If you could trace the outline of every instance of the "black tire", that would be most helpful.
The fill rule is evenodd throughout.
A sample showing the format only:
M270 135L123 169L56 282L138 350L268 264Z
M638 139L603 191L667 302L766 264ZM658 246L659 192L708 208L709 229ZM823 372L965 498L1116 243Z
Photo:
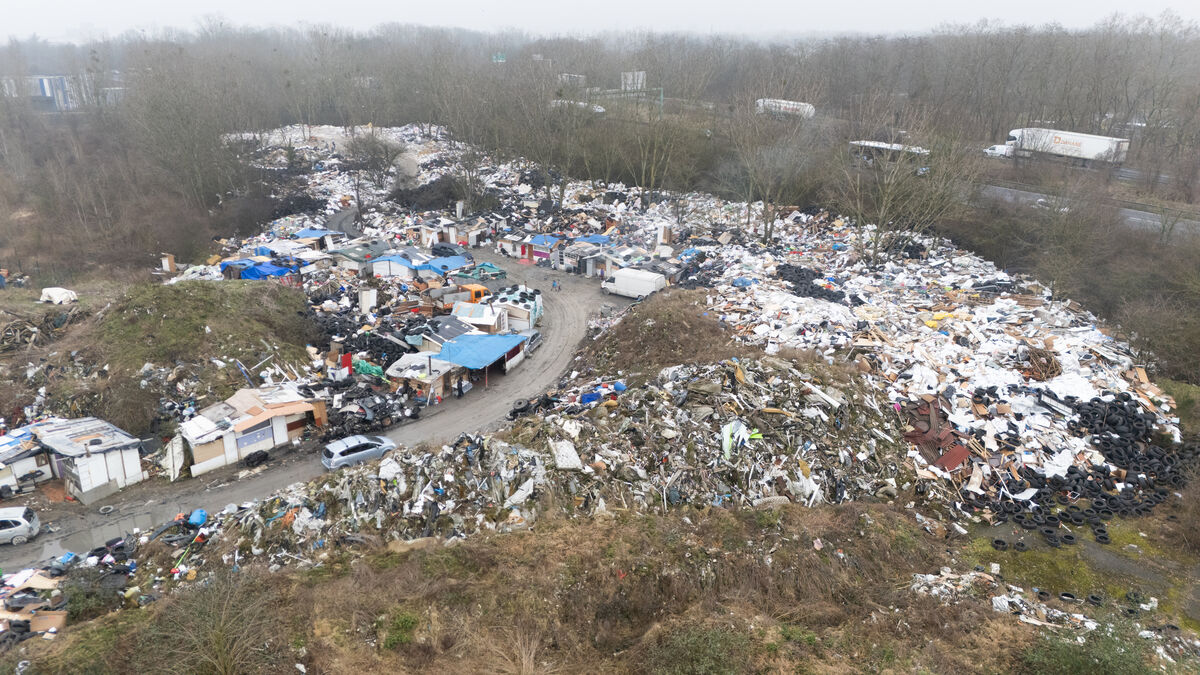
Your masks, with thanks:
M517 413L520 414L528 411L530 407L530 401L526 399L519 399L514 402L512 410Z

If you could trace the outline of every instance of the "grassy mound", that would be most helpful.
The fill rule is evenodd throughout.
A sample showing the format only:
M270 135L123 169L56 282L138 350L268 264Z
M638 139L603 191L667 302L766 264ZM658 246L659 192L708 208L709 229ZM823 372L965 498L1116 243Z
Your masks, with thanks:
M249 369L269 358L266 365L295 366L297 371L308 361L304 346L318 337L313 324L304 316L306 297L298 290L267 282L230 281L224 282L187 282L174 285L138 284L110 297L112 302L100 308L93 302L93 317L71 325L56 341L32 353L14 352L13 363L31 362L39 367L22 379L23 370L10 370L13 380L7 398L0 396L6 410L27 404L39 387L45 386L48 411L71 417L93 415L105 419L132 433L145 436L151 429L162 397L181 400L194 396L201 407L221 399L248 383L234 363L238 360Z
M632 308L622 321L589 347L590 361L598 372L613 374L619 370L640 375L629 378L636 381L654 377L662 368L675 365L718 361L735 357L762 356L761 350L735 342L733 336L705 306L705 293L698 290L671 290L658 293Z
M266 348L279 349L282 357L303 358L305 344L312 339L312 326L303 316L307 301L301 291L273 283L246 281L186 282L173 285L141 285L131 288L113 309L106 313L99 327L97 348L114 367L140 369L143 364L170 365L178 361L196 362L216 358L228 361L233 359L252 360L251 366Z
M86 647L89 672L159 671L162 663L185 664L189 672L283 672L266 664L304 664L308 672L703 673L806 672L1012 672L1034 631L992 611L986 602L948 606L907 591L910 574L948 563L944 551L899 507L858 504L811 509L788 507L778 511L750 512L688 508L663 516L622 514L611 520L582 521L563 516L545 517L530 533L476 537L455 545L412 550L367 544L329 548L319 567L270 575L254 564L243 567L237 592L224 591L232 577L221 576L142 609L132 609L71 628L59 642L35 646L33 672L80 672ZM206 658L219 643L239 657L227 671L208 665ZM147 620L115 627L114 618L133 615ZM173 629L188 639L163 637Z

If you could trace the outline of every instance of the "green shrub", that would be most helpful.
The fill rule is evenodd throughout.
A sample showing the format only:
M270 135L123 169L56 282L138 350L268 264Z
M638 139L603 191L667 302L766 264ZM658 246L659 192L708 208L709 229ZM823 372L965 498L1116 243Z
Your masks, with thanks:
M418 617L410 613L402 611L395 611L385 623L385 634L382 644L383 648L389 650L412 643L414 632L419 622Z
M1052 673L1059 675L1134 675L1152 672L1145 661L1146 649L1143 641L1130 630L1116 630L1110 631L1100 628L1086 634L1080 643L1075 633L1058 634L1046 633L1022 655L1024 671L1031 674Z
M801 626L785 625L780 628L781 635L786 641L813 647L818 644L818 638L816 634Z
M647 672L663 675L722 675L740 673L748 670L747 656L750 650L749 637L730 628L708 628L696 626L689 626L676 629L660 637L649 649L646 661Z
M73 573L64 584L62 590L67 602L68 620L73 623L89 620L105 614L121 605L122 597L116 590L102 587L99 582L99 573L94 569L81 568Z

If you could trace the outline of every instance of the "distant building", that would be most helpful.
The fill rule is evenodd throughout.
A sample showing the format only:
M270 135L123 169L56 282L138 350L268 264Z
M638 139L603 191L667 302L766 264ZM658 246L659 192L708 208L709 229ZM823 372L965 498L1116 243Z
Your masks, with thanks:
M119 86L97 87L95 79L91 74L77 75L42 75L0 78L0 95L9 98L28 99L32 107L39 112L71 112L89 105L115 105L123 99L126 88ZM114 72L106 76L113 85L120 85L120 74Z

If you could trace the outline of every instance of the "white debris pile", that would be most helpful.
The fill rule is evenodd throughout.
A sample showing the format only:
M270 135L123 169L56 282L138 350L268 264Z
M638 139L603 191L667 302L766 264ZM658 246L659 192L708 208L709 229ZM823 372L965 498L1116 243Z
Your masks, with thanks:
M1081 597L1069 592L1058 593L1036 588L1028 590L1004 582L998 565L992 563L990 572L972 571L960 574L944 567L936 574L914 574L910 589L915 593L936 598L944 604L952 604L975 598L987 597L994 612L1014 616L1021 622L1040 627L1058 627L1082 631L1113 630L1112 619L1103 618L1116 613L1132 623L1139 637L1158 642L1158 656L1169 660L1183 656L1200 657L1200 640L1186 637L1176 625L1154 621L1154 612L1159 604L1156 598L1143 599L1132 595L1121 599L1114 599L1095 594Z

